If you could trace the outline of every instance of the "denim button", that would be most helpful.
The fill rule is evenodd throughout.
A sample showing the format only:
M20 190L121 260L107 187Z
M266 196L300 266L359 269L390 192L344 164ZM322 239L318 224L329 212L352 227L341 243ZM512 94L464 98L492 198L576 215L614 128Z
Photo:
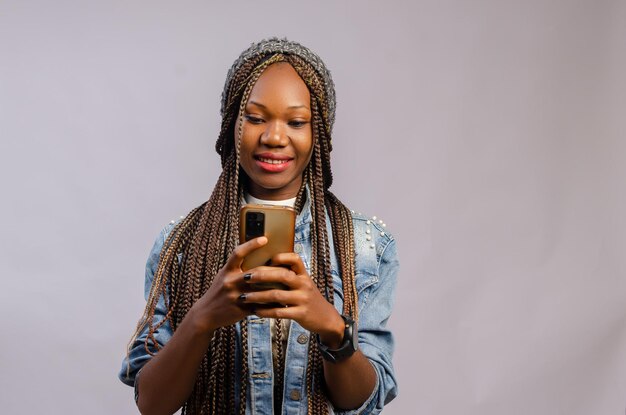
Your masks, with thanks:
M299 254L300 253L302 252L302 245L300 243L296 243L298 244L295 244L294 248L294 252Z
M301 395L299 390L295 389L292 389L290 393L290 397L291 399L296 401L301 399Z
M302 344L306 344L307 343L309 339L307 335L305 334L300 334L297 339L298 343Z

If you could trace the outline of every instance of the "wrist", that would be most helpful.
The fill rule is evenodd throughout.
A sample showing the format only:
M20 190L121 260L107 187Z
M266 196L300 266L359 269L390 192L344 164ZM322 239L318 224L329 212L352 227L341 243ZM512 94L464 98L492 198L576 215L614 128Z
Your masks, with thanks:
M324 359L332 363L336 363L353 355L358 349L358 334L357 323L349 316L341 315L344 325L344 330L341 343L338 347L329 347L329 345L325 344L319 335L317 336L318 342L318 347Z
M342 344L344 335L345 327L345 323L342 317L337 313L333 313L333 317L330 322L328 329L322 332L318 333L320 341L325 345L332 349L336 349Z
M216 328L210 324L210 319L203 315L202 315L192 306L181 324L188 324L193 336L196 337L201 337L211 339Z

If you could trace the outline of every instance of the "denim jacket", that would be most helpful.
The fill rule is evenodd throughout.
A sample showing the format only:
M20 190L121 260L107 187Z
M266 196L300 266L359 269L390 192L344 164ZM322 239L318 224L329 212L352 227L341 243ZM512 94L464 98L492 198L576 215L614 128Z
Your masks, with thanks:
M356 287L358 295L358 347L374 366L377 377L373 392L360 408L348 411L333 410L335 414L378 414L397 394L397 385L392 364L393 336L386 326L392 310L398 267L398 262L395 240L387 231L382 221L353 213L356 271ZM273 370L269 320L252 315L248 317L248 369L246 414L262 414L273 415ZM307 409L306 367L310 332L301 327L296 321L292 321L285 354L284 391L282 403L282 414L305 414ZM147 332L146 327L131 346L129 358L124 360L119 375L120 381L133 387L138 372L151 357L145 350L144 343ZM311 213L307 202L296 220L294 251L299 254L309 273L310 267L311 238L310 233ZM150 253L146 267L145 294L146 300L158 265L160 251L169 233L177 222L173 221L161 231ZM341 314L343 305L342 281L338 273L338 262L333 249L330 223L327 216L326 223L330 240L335 307ZM169 323L165 323L155 332L155 339L163 347L173 334ZM164 319L166 309L161 297L155 312L155 323ZM237 348L236 359L241 359L241 349ZM238 323L236 335L240 335Z

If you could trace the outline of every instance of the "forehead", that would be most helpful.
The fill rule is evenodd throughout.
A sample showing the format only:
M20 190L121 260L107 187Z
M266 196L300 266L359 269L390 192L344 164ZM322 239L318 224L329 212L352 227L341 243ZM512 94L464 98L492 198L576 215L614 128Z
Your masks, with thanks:
M310 94L306 85L292 66L288 63L280 62L271 65L265 69L255 84L250 94L249 101L253 100L264 105L288 106L305 105L309 108L310 100Z

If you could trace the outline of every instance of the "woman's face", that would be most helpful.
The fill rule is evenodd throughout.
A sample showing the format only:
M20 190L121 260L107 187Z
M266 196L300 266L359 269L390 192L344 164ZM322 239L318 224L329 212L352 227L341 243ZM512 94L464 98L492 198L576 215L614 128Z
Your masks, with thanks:
M250 179L248 186L248 192L255 197L268 200L281 200L295 197L300 189L303 173L311 157L313 145L311 122L310 95L307 86L290 64L282 62L273 64L266 68L253 87L245 108L240 146L240 165ZM235 136L239 127L239 118L235 126Z

